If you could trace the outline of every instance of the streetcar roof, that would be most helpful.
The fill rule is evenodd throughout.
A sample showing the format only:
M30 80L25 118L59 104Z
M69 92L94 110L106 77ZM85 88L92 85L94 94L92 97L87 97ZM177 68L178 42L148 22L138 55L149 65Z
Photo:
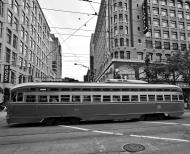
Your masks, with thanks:
M152 84L132 83L94 83L76 82L31 82L29 83L25 83L19 84L13 87L12 88L11 90L23 88L32 88L39 87L56 88L75 88L102 88L122 88L181 88L175 85L161 84Z

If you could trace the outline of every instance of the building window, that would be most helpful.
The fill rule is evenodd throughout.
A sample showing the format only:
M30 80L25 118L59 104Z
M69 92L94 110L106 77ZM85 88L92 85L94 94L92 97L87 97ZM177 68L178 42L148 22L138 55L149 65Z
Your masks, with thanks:
M0 20L0 37L2 37L3 24Z
M177 2L177 6L178 8L182 8L183 7L182 2L183 1L179 0Z
M158 0L152 0L153 5L154 4L158 4Z
M164 31L163 33L163 37L164 39L168 39L169 37L169 31Z
M183 12L182 11L178 11L178 18L182 19L183 17L184 19Z
M2 44L0 42L0 61L2 57Z
M20 42L20 53L22 53L23 55L24 51L24 43L22 42Z
M126 54L126 59L130 59L130 51L127 51Z
M185 40L186 38L185 37L185 33L180 33L180 40Z
M146 40L146 48L151 49L153 48L153 45L151 40Z
M21 57L19 57L19 69L22 69L23 65L23 58Z
M170 0L169 2L169 6L174 7L175 5L175 4L174 0Z
M186 13L186 19L189 20L190 18L190 14L188 13Z
M123 14L119 14L119 22L123 22Z
M186 44L181 44L181 51L186 51Z
M155 30L154 34L155 36L155 38L160 38L161 36L160 30Z
M190 4L187 2L185 2L185 9L189 10L190 8Z
M175 40L178 39L177 34L177 32L172 32L171 37L174 41Z
M115 47L118 47L118 39L115 39Z
M11 72L11 83L14 84L16 83L16 73L12 71Z
M118 58L118 54L117 50L114 54L114 56L117 60Z
M170 43L168 42L164 42L164 49L169 50L170 50Z
M161 49L162 48L161 43L160 41L155 41L155 49Z
M170 17L176 17L176 15L175 10L171 10L170 13Z
M21 38L24 39L25 32L24 27L21 27Z
M179 27L180 29L184 29L185 28L184 23L185 22L179 22Z
M124 38L120 38L120 46L124 46Z
M167 9L162 9L161 12L162 16L168 16Z
M2 5L4 5L2 0L0 0L0 16L3 17L3 10L4 6Z
M138 60L143 60L143 53L142 52L138 52L137 55Z
M22 24L25 24L25 14L26 13L22 12L21 21Z
M190 24L188 22L187 26L187 30L190 30Z
M16 66L17 59L17 55L14 51L12 54L12 65L15 66Z
M129 40L130 39L126 38L126 46L129 46Z
M6 48L6 62L9 63L10 63L10 59L11 55L10 57L11 51L9 48Z
M10 29L7 28L7 43L10 44L11 44L12 37L12 33Z
M15 0L14 1L13 8L14 11L18 16L19 12L19 6L17 1Z
M18 37L17 36L13 34L13 46L16 50L18 46Z
M152 31L150 30L145 34L146 36L147 37L152 37Z
M120 59L124 59L124 51L120 51Z
M166 0L161 0L161 5L166 6L167 4Z
M162 60L162 54L161 53L157 53L156 56L156 61L161 62Z
M162 26L164 27L168 27L168 20L162 20Z
M7 17L8 25L9 23L12 27L13 19L13 15L11 11L9 9L7 13Z
M155 15L159 15L159 9L157 8L153 8L153 14Z
M153 19L153 25L156 26L160 26L160 20L158 19Z
M170 24L171 28L176 28L177 26L176 21L171 21Z
M18 24L18 19L16 18L14 18L13 25L13 29L18 32L18 26L19 22Z
M173 50L178 50L178 43L172 43Z

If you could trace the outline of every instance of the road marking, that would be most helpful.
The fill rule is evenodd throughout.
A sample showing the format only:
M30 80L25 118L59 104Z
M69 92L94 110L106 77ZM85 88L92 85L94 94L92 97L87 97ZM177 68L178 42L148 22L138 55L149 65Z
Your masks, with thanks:
M178 125L180 123L174 123L162 122L153 122L149 121L151 122L144 122L147 123L160 124L173 125Z
M89 131L89 129L78 127L68 126L64 125L60 125L58 126L69 128L80 130L85 131Z
M146 123L159 124L172 125L179 125L186 126L190 126L190 124L178 123L174 123L160 122L143 122Z
M152 139L161 140L171 141L184 142L190 143L190 140L181 139L171 138L165 138L152 136L148 136L134 135L130 135L131 137L144 138Z
M107 134L114 135L124 135L121 133L117 133L104 131L94 130L92 130L92 132L97 133Z
M68 128L75 129L85 131L90 131L96 133L107 134L112 135L116 135L120 136L124 134L120 133L117 133L105 131L95 130L85 129L87 128L76 127L64 125L60 125L58 126Z

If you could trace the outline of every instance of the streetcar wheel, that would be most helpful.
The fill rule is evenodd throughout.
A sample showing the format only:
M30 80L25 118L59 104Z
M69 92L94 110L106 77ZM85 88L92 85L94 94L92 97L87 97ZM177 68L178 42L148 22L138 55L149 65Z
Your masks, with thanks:
M42 123L47 126L55 125L55 119L51 118L46 118L48 119L44 119Z
M71 118L70 120L70 124L74 125L79 124L80 120L79 118Z

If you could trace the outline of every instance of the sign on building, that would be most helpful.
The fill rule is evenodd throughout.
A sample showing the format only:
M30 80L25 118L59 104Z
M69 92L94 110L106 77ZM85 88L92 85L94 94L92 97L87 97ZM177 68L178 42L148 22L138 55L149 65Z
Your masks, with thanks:
M143 13L143 31L145 35L147 33L149 29L148 16L148 4L147 0L144 0L142 7Z
M9 79L10 71L10 65L4 65L4 78L3 82L5 83L9 83Z

